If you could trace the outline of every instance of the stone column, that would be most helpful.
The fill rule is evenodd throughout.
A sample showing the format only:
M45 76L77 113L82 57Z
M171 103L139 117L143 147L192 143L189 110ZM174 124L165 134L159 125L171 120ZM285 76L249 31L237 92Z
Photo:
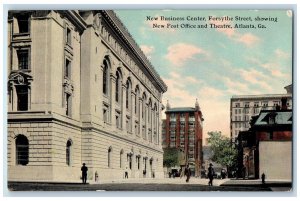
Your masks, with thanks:
M116 128L115 110L115 100L114 96L115 98L116 84L116 78L111 72L110 77L110 90L111 88L110 101L111 105L110 106L110 119L111 125L114 127L112 128Z

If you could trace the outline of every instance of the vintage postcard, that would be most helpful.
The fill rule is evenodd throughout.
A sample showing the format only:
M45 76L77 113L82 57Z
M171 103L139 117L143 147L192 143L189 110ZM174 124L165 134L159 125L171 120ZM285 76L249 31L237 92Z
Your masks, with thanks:
M87 10L12 10L7 10L6 49L6 73L7 138L7 187L9 191L198 191L293 191L293 73L294 9L198 9L175 9L147 10L143 9Z

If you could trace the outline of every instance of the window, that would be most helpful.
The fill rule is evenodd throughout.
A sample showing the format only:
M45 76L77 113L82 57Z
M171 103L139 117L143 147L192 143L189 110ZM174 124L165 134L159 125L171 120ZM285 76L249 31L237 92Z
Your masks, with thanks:
M259 102L254 102L254 107L259 107Z
M244 104L245 108L249 108L250 103L249 102L245 102Z
M27 48L26 50L24 49L20 50L17 50L18 64L18 69L20 70L24 70L29 69L29 51Z
M108 152L108 162L107 160L108 164L109 169L111 166L111 157L112 147L109 147Z
M139 90L138 86L136 86L135 93L135 114L138 114L139 108Z
M103 110L103 119L104 123L107 123L108 121L108 113L106 108L104 109Z
M103 63L104 67L103 68L103 94L106 94L107 96L108 90L108 64L107 60L104 60Z
M66 31L66 43L69 45L71 45L71 31L67 26Z
M121 90L121 85L122 83L121 78L119 70L116 74L116 83L115 96L115 100L116 102L120 102Z
M136 156L137 166L138 171L140 168L140 156Z
M28 87L26 86L19 86L16 88L17 96L17 110L20 111L27 111L28 109Z
M19 165L27 165L29 161L29 143L27 137L26 137L23 135L18 135L15 142L16 142L16 164Z
M120 112L117 112L116 110L116 117L115 115L116 121L116 128L121 128L121 117Z
M19 33L28 33L29 31L29 15L27 14L23 15L21 15L17 16L17 20L18 24Z
M235 106L236 107L240 107L240 103L236 103Z
M71 61L68 59L66 59L65 62L65 71L64 76L68 78L71 78Z
M131 84L129 80L127 80L126 85L126 109L129 109L130 107L130 100L131 96L130 98L131 94L130 95L131 91Z
M71 95L67 93L65 93L65 99L66 97L65 104L66 114L67 116L71 116Z
M71 148L72 144L71 140L68 140L66 146L66 163L69 167L71 164Z

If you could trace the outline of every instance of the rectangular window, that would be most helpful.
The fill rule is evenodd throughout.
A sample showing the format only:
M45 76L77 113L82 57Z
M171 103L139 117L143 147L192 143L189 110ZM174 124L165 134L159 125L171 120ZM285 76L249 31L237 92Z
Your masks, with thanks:
M66 59L65 62L65 75L64 73L65 77L71 78L71 61L68 59Z
M20 111L27 111L28 109L28 87L26 86L20 86L16 88L17 94L17 110Z
M105 123L109 122L106 120L108 120L107 115L107 109L103 109L103 119L104 123Z
M29 65L29 51L27 50L17 50L18 64L19 71L20 70L24 70L28 69Z
M69 45L71 45L71 31L67 26L66 31L66 43Z
M71 95L67 93L65 94L66 100L65 99L66 107L66 114L67 116L71 116Z
M254 102L254 107L259 107L259 102Z
M27 15L19 15L17 18L18 25L19 31L19 33L28 33L29 31L29 15L25 14Z

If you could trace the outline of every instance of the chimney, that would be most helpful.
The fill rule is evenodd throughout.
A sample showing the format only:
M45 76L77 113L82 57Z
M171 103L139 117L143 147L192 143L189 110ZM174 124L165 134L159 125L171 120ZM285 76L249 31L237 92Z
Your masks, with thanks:
M287 110L287 98L283 97L281 100L281 110Z

